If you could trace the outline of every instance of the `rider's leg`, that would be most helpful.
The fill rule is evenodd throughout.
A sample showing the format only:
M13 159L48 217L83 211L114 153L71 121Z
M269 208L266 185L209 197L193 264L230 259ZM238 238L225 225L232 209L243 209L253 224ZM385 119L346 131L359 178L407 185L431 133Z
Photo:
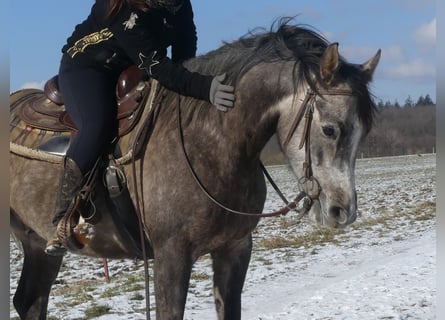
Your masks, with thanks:
M91 169L98 158L109 145L110 141L114 138L117 132L116 118L117 106L115 95L115 88L117 80L117 76L104 71L68 64L62 64L59 71L59 86L66 108L78 130L70 145L65 158L63 171L60 181L55 213L53 223L57 224L64 215L73 198L80 189L83 177ZM45 251L49 254L58 255L64 254L66 250L55 235L54 239L50 240Z

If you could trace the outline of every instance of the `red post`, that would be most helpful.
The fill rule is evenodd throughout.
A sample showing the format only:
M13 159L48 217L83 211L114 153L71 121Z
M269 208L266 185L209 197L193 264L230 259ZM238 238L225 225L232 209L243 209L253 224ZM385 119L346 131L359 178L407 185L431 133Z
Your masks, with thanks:
M107 258L103 258L103 262L104 268L105 278L106 282L110 282L110 279L108 265Z

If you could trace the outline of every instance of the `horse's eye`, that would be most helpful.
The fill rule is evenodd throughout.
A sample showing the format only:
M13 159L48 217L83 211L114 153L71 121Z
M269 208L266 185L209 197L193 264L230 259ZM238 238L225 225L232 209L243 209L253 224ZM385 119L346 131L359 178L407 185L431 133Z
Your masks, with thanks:
M322 129L323 133L328 137L332 138L336 138L335 128L331 126L323 126Z

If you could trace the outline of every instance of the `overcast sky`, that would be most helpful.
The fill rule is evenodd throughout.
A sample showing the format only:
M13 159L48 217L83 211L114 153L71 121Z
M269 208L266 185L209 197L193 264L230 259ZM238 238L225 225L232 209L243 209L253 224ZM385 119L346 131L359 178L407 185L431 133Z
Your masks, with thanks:
M198 54L204 53L220 46L222 41L230 41L235 40L250 30L259 27L269 28L274 20L281 16L297 16L296 23L309 24L326 36L330 42L339 42L340 53L350 62L361 63L372 57L378 49L382 49L382 58L374 79L371 89L378 99L393 102L397 99L402 105L409 95L415 100L421 95L429 94L436 101L436 69L435 65L436 21L435 1L431 0L275 0L226 0L222 1L197 0L192 2L198 34ZM76 24L80 22L87 16L94 1L80 0L71 1L61 0L24 0L11 2L11 20L17 22L10 31L10 92L26 87L42 87L44 82L57 73L61 54L60 50Z

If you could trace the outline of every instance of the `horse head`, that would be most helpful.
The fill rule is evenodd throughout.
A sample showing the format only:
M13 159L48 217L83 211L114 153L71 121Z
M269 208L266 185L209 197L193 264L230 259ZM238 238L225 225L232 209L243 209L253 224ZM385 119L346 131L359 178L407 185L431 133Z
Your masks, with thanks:
M322 36L307 28L287 24L292 19L284 19L279 22L277 31L250 33L240 39L202 57L198 60L201 71L216 74L226 72L229 80L236 86L236 99L235 108L225 115L223 122L224 136L228 138L223 145L230 145L232 150L239 149L237 155L250 157L252 163L259 160L260 151L275 132L282 149L298 181L298 189L305 191L312 200L310 215L318 224L334 227L346 226L356 220L357 202L354 173L356 154L360 142L371 129L376 108L368 88L380 57L380 50L368 61L360 65L348 63L339 53L337 43L329 44ZM231 159L232 163L246 162ZM211 123L212 130L219 125Z
M310 216L321 225L332 227L343 227L355 221L357 216L357 199L355 185L355 163L358 147L361 141L371 129L373 115L375 108L369 93L367 86L372 77L380 58L380 49L373 57L363 64L357 65L348 63L340 57L338 50L338 44L334 43L326 47L320 57L319 68L313 75L314 81L307 84L305 89L299 90L304 97L298 105L301 119L296 118L289 111L295 113L294 108L283 107L283 112L279 119L278 134L280 141L294 171L299 179L300 187L311 197L313 202L310 212ZM301 121L297 129L295 121Z

